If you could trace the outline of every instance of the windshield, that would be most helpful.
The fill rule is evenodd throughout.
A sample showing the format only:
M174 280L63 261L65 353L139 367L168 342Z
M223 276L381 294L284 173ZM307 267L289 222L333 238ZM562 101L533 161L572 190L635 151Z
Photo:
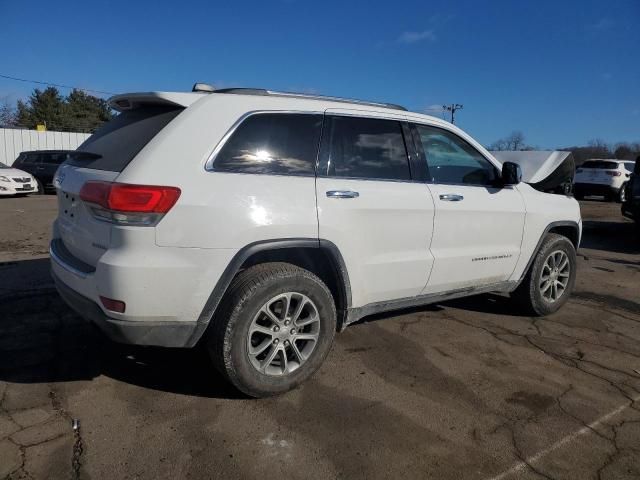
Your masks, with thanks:
M618 165L616 162L606 161L586 161L582 166L582 168L601 169L610 169L614 170L617 169Z

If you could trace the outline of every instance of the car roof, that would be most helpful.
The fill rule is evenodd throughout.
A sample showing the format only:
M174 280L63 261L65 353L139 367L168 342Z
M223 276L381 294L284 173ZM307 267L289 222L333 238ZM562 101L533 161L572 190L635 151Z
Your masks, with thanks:
M318 111L332 109L359 109L397 116L402 115L413 121L426 121L431 124L437 124L452 130L459 130L454 126L444 120L417 112L410 111L399 105L388 103L329 96L291 92L284 92L255 88L227 88L210 91L180 92L157 91L125 93L114 96L108 99L109 106L115 110L120 112L148 105L186 108L202 99L229 97L233 96L240 102L244 101L249 104L264 104L268 102L273 109L296 109L312 111Z

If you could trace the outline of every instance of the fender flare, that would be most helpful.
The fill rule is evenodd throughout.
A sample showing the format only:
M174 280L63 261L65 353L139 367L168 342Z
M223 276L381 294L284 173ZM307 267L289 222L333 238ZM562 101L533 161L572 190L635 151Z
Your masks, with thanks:
M345 317L348 309L351 305L351 288L347 269L342 254L336 245L328 240L313 238L285 238L253 242L240 249L234 256L227 266L218 280L196 322L196 327L189 339L186 346L191 347L195 346L206 330L233 279L240 270L243 264L252 256L260 252L289 248L312 248L324 250L331 258L342 287L343 300L345 307L345 312L339 312L339 316ZM341 320L339 317L339 325Z

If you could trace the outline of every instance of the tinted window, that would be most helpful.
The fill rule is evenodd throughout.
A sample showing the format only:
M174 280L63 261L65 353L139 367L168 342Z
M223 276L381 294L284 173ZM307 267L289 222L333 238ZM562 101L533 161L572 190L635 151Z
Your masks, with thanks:
M626 170L630 172L632 172L634 171L635 163L633 162L625 162L624 165Z
M16 167L19 165L23 164L25 162L26 154L24 153L20 153L20 154L15 160L13 163L13 166Z
M429 173L428 174L429 180L435 183L445 183L479 185L494 185L498 177L497 169L491 163L466 141L449 131L433 127L417 125L416 130L427 160Z
M407 154L400 122L389 120L335 116L331 118L327 131L326 152L327 159L322 163L327 165L326 173L330 176L389 180L407 180L411 178Z
M6 169L11 168L6 165L0 162L0 169Z
M257 114L249 117L238 127L216 156L214 166L215 171L242 173L267 174L314 175L318 146L322 123L322 116L311 114Z
M42 163L59 165L68 158L66 153L47 153L40 155L40 162Z
M142 149L154 137L183 110L183 108L165 107L154 106L137 108L133 110L124 111L102 126L90 137L78 147L78 151L96 154L99 158L88 156L75 156L67 163L93 169L121 172Z
M587 161L583 163L582 168L597 169L609 169L616 170L618 165L616 162L605 161L597 160L593 160L591 161Z

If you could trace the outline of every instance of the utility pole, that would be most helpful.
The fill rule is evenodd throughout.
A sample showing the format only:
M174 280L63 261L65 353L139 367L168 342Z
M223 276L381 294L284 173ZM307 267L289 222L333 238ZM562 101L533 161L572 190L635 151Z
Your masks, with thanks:
M449 105L443 105L443 110L451 112L451 123L454 124L455 112L458 110L463 109L463 105L461 104L451 104Z

